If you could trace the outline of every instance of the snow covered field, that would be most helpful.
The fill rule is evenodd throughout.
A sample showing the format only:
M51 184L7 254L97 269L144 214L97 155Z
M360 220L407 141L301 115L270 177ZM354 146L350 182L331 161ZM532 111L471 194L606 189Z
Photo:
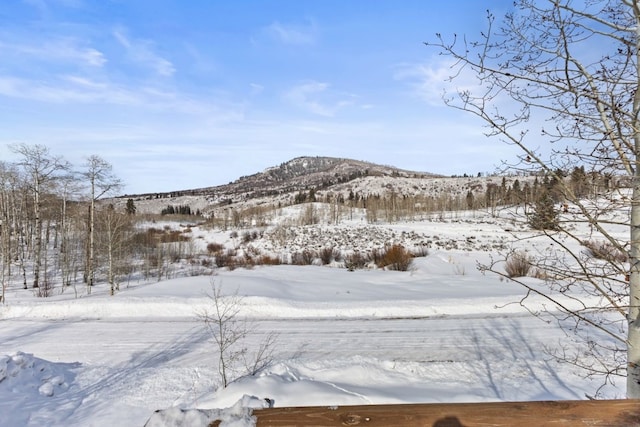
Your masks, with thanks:
M0 306L0 426L90 426L107 425L142 426L157 408L230 408L246 395L270 399L278 406L579 399L596 392L602 379L584 379L583 372L550 358L547 349L580 346L554 322L545 322L530 315L519 303L525 291L518 285L490 274L482 275L476 268L477 261L487 261L492 252L467 248L450 250L434 247L426 257L415 259L411 271L355 270L333 267L288 265L219 271L213 276L182 277L159 282L134 282L111 298L104 284L97 285L91 295L77 298L70 291L45 299L34 298L31 290L9 289L6 306ZM224 293L243 295L240 314L257 325L247 344L255 347L267 333L277 333L274 363L256 376L242 378L221 390L215 348L197 313L209 305L212 282L222 287ZM392 229L468 242L471 236L476 245L510 242L503 226L476 216L468 221L420 222L395 225ZM624 382L601 389L601 397L624 397ZM542 308L545 301L530 299L529 308ZM538 239L525 244L548 244Z

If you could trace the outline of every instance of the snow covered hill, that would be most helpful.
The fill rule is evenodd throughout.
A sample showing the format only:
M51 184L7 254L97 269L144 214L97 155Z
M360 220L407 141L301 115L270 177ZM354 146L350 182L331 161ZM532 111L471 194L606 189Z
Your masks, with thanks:
M128 199L133 199L139 213L158 213L168 205L178 205L189 206L193 212L199 211L211 215L217 215L231 207L237 211L254 206L284 206L292 204L297 194L314 190L319 202L329 197L334 199L340 197L345 200L355 193L360 197L377 196L384 197L393 193L399 197L410 196L437 197L464 197L470 192L482 198L488 186L501 186L504 178L506 185L512 185L516 179L523 183L533 181L534 177L501 176L477 177L444 177L424 172L408 171L392 167L355 160L327 157L300 157L249 176L241 177L235 181L225 185L147 194L127 195L108 201L122 208Z

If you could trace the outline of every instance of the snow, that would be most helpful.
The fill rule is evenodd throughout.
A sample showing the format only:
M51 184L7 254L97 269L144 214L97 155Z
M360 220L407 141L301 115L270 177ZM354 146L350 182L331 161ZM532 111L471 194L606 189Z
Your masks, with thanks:
M77 299L69 289L43 300L17 286L8 289L6 305L0 306L0 426L69 426L122 425L160 427L184 425L205 425L218 418L224 426L248 426L256 424L251 409L273 406L334 406L356 404L510 401L580 399L593 394L602 382L550 357L547 349L581 346L555 322L540 321L518 303L525 293L519 284L477 271L477 261L486 262L493 253L480 248L494 244L546 248L543 240L516 241L505 231L508 222L496 222L480 215L447 221L424 221L384 227L400 236L403 231L455 242L458 250L433 245L428 256L416 259L410 272L395 272L376 269L351 271L335 266L277 266L217 271L215 275L175 278L158 282L133 281L112 297L104 284L98 284L89 296L81 288ZM254 348L269 333L277 334L274 362L255 375L242 377L221 389L214 344L196 315L211 305L212 284L221 286L225 295L242 295L239 314L254 325L247 345ZM602 397L616 398L625 395L623 381L600 389ZM552 309L546 300L530 297L528 310ZM228 239L223 233L193 228L194 236ZM556 295L566 305L576 304L574 299ZM544 285L531 277L526 282L534 287Z

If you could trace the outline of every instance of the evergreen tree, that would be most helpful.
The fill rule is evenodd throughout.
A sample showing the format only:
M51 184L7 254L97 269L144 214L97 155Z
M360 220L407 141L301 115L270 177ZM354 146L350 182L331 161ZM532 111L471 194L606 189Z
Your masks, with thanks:
M588 188L587 175L585 171L584 166L574 168L570 176L571 183L572 189L576 197L583 197L588 194Z
M474 196L471 190L468 190L466 197L467 208L471 210L474 206Z
M133 199L129 198L126 203L125 210L125 212L129 215L134 215L136 212L136 207L134 203Z
M535 204L534 211L529 219L529 225L536 230L559 230L559 213L556 209L552 196L548 191L545 191Z

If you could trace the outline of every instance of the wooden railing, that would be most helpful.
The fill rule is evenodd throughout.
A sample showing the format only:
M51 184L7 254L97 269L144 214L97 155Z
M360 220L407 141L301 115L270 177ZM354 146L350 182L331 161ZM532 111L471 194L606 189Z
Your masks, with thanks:
M582 401L510 402L488 403L371 405L359 406L271 408L253 411L258 427L314 426L319 427L357 426L380 427L493 427L596 426L619 427L640 427L640 400L588 400Z

